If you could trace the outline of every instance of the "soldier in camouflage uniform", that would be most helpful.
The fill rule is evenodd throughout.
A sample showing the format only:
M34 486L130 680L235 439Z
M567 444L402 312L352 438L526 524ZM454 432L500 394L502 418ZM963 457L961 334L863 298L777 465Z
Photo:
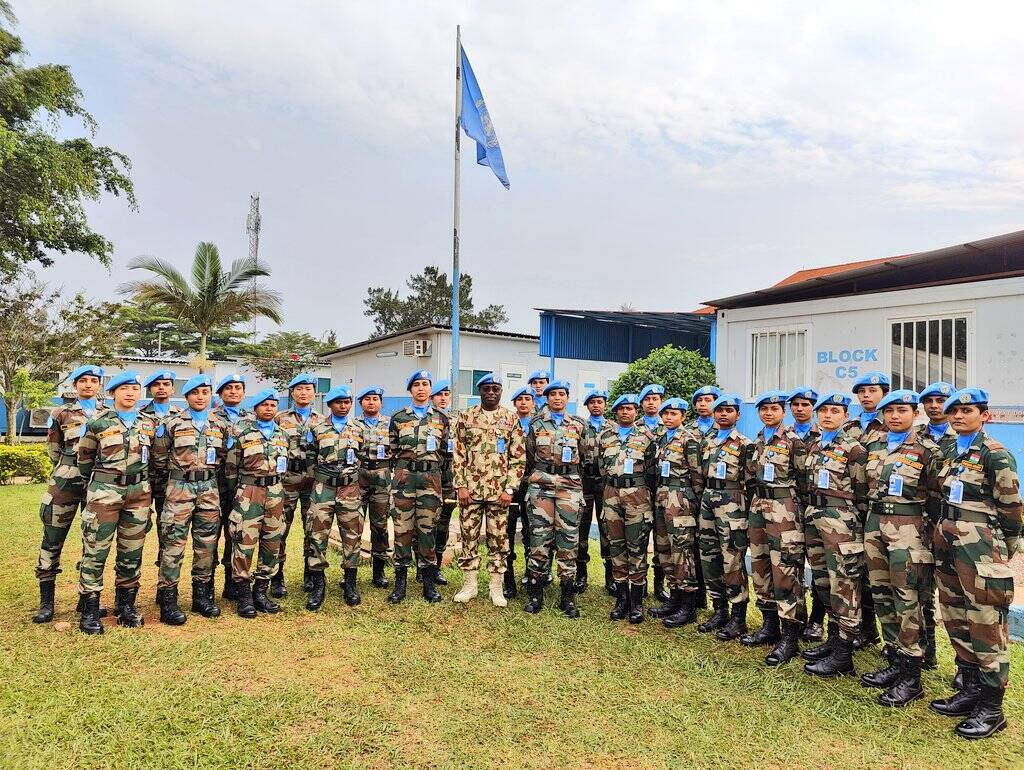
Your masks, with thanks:
M363 507L370 524L372 564L372 584L379 588L387 588L390 584L385 574L385 570L390 553L388 526L390 510L391 459L387 420L382 418L380 414L384 389L377 386L369 386L356 395L363 415L355 420L362 432L364 438L361 448L359 473Z
M141 413L149 415L158 426L168 417L181 411L180 407L169 402L174 393L174 384L176 373L170 370L160 370L151 374L143 380L142 386L151 398L150 402L140 409ZM164 506L166 481L155 474L150 479L155 514L158 523ZM158 552L155 564L159 569L161 563L164 546L163 532L157 523Z
M221 562L224 569L224 585L221 598L234 600L234 582L231 572L232 542L230 532L230 517L233 507L235 487L228 482L229 475L233 477L235 473L229 473L226 463L222 463L217 470L218 489L221 512L221 522L220 531L223 544ZM229 428L235 425L243 417L252 418L252 413L241 405L245 395L245 377L236 372L226 374L217 384L215 392L220 404L214 407L212 412L221 422ZM227 436L228 443L233 440L229 429Z
M99 617L99 597L103 587L103 570L116 533L117 540L115 610L119 625L135 628L143 625L143 619L135 607L140 579L145 537L151 525L150 508L152 501L149 479L150 452L156 428L152 418L137 411L136 405L141 392L141 381L136 372L126 371L112 377L106 386L114 401L112 410L96 414L85 424L77 447L79 472L87 482L86 503L81 518L83 551L81 560L79 592L85 597L79 628L87 634L102 634L104 629Z
M782 425L789 393L775 390L761 395L755 404L764 427L758 434L748 456L747 479L750 503L749 534L752 580L763 622L759 630L740 638L745 646L776 644L765 660L768 665L776 666L789 661L799 652L797 643L801 626L800 610L803 606L804 534L802 498L806 495L806 446L791 428Z
M655 508L650 535L654 550L653 564L654 568L654 596L663 603L668 601L670 597L665 587L665 568L671 557L671 546L666 523ZM658 441L663 434L664 430L659 412L665 393L664 387L659 384L647 384L641 390L638 396L639 413L636 421L649 429ZM652 499L657 488L657 468L653 468L647 482L651 491ZM644 585L646 594L646 579Z
M509 550L503 584L503 598L508 599L517 595L517 583L514 568L515 558L516 525L519 521L524 553L524 560L528 557L530 546L529 506L527 493L532 468L527 457L527 463L524 469L522 479L514 495L513 503L508 516L508 534ZM527 386L517 390L512 397L512 402L515 409L517 418L524 436L528 435L530 422L534 413L534 398L531 390Z
M695 390L689 402L692 410L688 415L684 426L696 434L698 443L716 428L711 408L712 404L721 394L720 389L713 385L704 385ZM699 535L694 545L694 557L697 570L698 588L696 600L696 606L700 609L707 608L707 593L704 578L699 539Z
M230 522L232 545L232 573L235 583L236 608L239 616L249 619L256 617L257 612L278 613L281 607L268 595L270 581L280 568L280 554L283 549L285 492L281 480L289 466L291 438L275 419L278 404L276 391L264 388L253 396L253 416L241 418L232 426L226 463L229 483L236 488ZM254 552L258 553L254 584L249 583Z
M361 602L356 583L361 551L363 526L362 493L359 476L359 467L366 440L362 425L350 417L352 394L349 386L341 385L331 389L324 398L331 414L313 428L313 439L309 446L309 461L313 468L314 484L306 527L306 537L312 546L307 560L312 585L306 605L309 611L317 611L325 599L328 541L335 517L342 542L343 590L345 604L355 606Z
M296 376L289 382L288 389L294 406L278 413L276 420L289 438L288 469L282 479L285 496L284 509L285 528L280 547L280 567L272 579L271 593L274 598L281 598L287 595L285 572L287 540L294 518L296 507L301 506L301 517L302 529L305 534L313 482L312 470L308 460L309 445L312 441L313 428L324 421L324 417L312 410L312 404L315 396L316 378L310 374L304 373ZM303 549L303 589L308 592L311 588L308 561L311 554L311 543L304 536Z
M575 572L579 533L579 514L583 503L581 469L596 458L594 448L586 439L586 422L566 412L570 386L567 382L556 380L547 385L543 394L547 400L546 406L533 417L527 437L527 461L533 469L529 481L528 493L530 510L530 548L528 560L528 590L530 598L523 608L528 613L538 613L543 607L543 592L550 565L552 545L556 551L558 575L565 596L567 582L575 583Z
M453 467L454 439L450 436L447 443L442 449L443 458L441 471L442 487L442 505L435 530L435 545L437 570L435 576L436 585L449 585L442 572L443 558L448 543L452 515L456 506ZM452 397L449 380L441 380L433 385L431 396L432 406L448 416ZM417 566L417 582L421 581L420 570Z
M649 483L657 452L657 438L637 417L638 397L634 394L623 394L613 402L612 409L616 422L605 426L597 438L598 465L605 484L603 510L616 589L616 602L609 616L612 620L628 619L633 625L644 621L643 594L647 579L647 550L653 519L652 496Z
M913 428L920 396L911 390L896 390L886 395L879 404L887 432L867 445L868 513L863 531L868 575L885 642L882 655L888 662L886 668L861 676L861 684L884 689L877 700L884 706L904 706L923 696L920 678L926 640L923 610L924 598L934 593L933 572L934 560L928 539L931 533L928 514L937 510L937 480L941 462L940 448L929 438L920 436Z
M850 398L844 394L832 392L820 396L815 408L820 435L808 448L808 508L805 514L805 528L809 539L817 536L823 543L829 582L830 615L828 637L823 644L803 651L802 656L809 661L805 666L806 673L823 676L855 675L852 656L861 621L861 586L864 570L863 522L866 509L866 452L862 444L848 436L842 426L846 422Z
M441 467L450 434L449 418L429 402L433 377L427 370L418 370L408 377L407 386L413 403L392 415L389 425L389 440L394 463L392 478L391 499L394 539L395 585L387 600L394 604L403 601L407 591L407 572L413 557L413 544L415 539L417 564L422 574L424 599L432 603L441 601L441 596L436 589L437 559L434 540L438 516L441 508Z
M986 738L1007 727L1001 704L1009 680L1008 615L1014 592L1013 573L1008 563L1021 544L1022 507L1014 455L982 429L990 417L987 391L969 386L951 394L944 408L957 435L956 443L947 448L939 480L941 490L940 519L934 533L934 550L942 616L964 679L962 689L951 697L930 702L931 709L946 716L966 716L954 729L962 738Z
M191 529L193 549L192 576L192 610L207 618L220 616L220 611L213 600L213 571L216 560L218 535L220 527L220 501L216 474L223 466L227 448L228 425L210 412L209 406L212 393L212 381L208 375L195 375L181 389L189 408L166 417L157 428L153 449L153 476L160 480L166 492L166 500L157 524L162 533L163 547L158 585L161 622L181 626L187 618L178 605L178 584L188 534Z
M48 422L46 450L53 467L46 491L41 499L40 510L43 532L35 574L39 582L40 606L32 619L34 623L48 622L53 619L56 576L60 573L60 558L65 540L76 515L84 500L85 482L79 473L77 447L84 426L89 419L103 415L108 409L95 398L100 389L103 368L91 365L83 365L74 370L69 377L77 396L76 400L54 410ZM81 598L77 611L81 612L83 604Z
M550 372L546 370L537 370L530 373L528 377L527 384L533 391L533 415L539 414L545 408L547 401L545 390L550 382L552 376Z
M600 474L599 463L593 463L583 468L583 506L580 519L580 532L576 570L576 594L585 592L588 582L589 545L591 527L596 518L599 534L600 554L604 563L605 587L609 594L614 596L616 591L604 519L602 513L603 505L604 481ZM587 440L596 445L598 435L606 425L604 414L607 404L608 392L601 390L593 390L586 395L583 402L589 413L587 420Z
M716 637L723 641L737 638L746 633L746 612L748 601L747 576L745 564L748 522L744 493L747 477L747 459L752 443L735 428L742 400L739 396L725 394L713 400L712 411L718 431L704 435L700 448L700 471L702 492L699 519L699 546L708 593L712 597L714 612L708 620L698 626L701 633L716 631Z
M490 372L477 381L481 404L460 412L453 432L455 441L454 480L459 502L459 523L462 547L459 562L464 582L463 587L453 599L465 604L477 596L480 559L478 550L481 527L486 516L486 535L488 552L489 592L493 605L501 607L508 605L503 593L503 577L510 548L507 533L507 518L513 495L518 488L525 465L525 437L514 412L500 405L502 381Z

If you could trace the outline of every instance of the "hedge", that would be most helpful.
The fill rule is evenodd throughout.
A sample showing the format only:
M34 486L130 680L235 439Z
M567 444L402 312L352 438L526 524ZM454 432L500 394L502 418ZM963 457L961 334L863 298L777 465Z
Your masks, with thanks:
M46 482L52 470L52 465L46 453L45 446L41 444L11 445L0 445L0 485L10 484L15 477L28 477L34 482Z

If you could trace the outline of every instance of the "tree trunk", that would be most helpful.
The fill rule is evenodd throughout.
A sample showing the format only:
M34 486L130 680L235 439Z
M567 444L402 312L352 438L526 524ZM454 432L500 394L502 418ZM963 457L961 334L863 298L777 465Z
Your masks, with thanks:
M13 403L5 393L3 400L7 415L6 426L4 437L4 443L7 445L14 445L14 435L16 428L17 413L16 404L16 399Z
M199 370L200 373L205 373L207 365L206 362L207 338L207 332L201 332L200 341L199 357L200 361Z

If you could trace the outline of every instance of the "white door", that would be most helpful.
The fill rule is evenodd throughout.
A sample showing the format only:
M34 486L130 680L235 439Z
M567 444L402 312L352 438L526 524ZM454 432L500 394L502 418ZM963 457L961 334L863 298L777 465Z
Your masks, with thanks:
M518 389L527 385L526 380L528 373L527 369L523 364L511 363L502 363L502 374L504 381L502 403L507 406L511 407L511 396Z
M582 414L585 410L582 402L588 392L595 389L601 389L605 387L599 371L579 369L575 392L577 405L577 414Z

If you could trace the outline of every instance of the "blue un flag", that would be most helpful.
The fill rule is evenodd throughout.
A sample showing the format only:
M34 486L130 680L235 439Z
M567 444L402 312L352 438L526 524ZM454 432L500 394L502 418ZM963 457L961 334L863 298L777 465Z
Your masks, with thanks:
M464 48L460 48L460 55L462 74L462 98L461 127L477 144L477 164L489 166L507 190L510 187L499 143L481 91L467 57Z

